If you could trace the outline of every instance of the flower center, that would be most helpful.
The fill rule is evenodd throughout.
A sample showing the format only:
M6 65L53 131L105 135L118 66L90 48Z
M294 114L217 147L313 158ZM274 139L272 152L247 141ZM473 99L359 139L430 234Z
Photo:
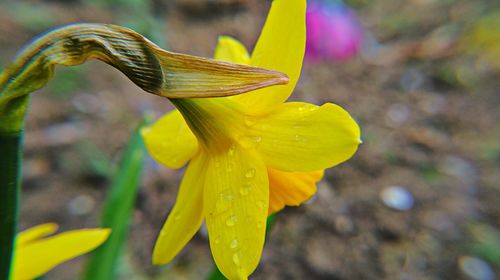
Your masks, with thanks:
M244 115L236 102L233 102L227 98L208 98L204 99L170 99L181 113L189 126L206 152L218 152L225 151L234 145L236 139L242 135L245 129Z

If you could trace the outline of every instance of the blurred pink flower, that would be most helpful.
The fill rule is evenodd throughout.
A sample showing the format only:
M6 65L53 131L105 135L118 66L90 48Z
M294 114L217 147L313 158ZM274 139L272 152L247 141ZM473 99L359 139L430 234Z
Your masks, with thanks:
M313 0L308 3L306 23L307 29L306 58L312 60L326 59L330 60L343 61L348 60L356 55L360 49L363 37L363 30L359 21L354 12L347 6L340 1L318 0Z

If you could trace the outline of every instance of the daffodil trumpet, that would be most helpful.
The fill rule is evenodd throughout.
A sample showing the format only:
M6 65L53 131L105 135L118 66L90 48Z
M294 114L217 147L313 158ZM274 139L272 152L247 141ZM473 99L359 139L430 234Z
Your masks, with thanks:
M230 279L246 279L256 268L260 260L264 243L267 216L287 206L296 206L310 198L316 192L316 183L323 177L323 170L341 163L352 157L360 143L360 128L349 113L337 105L329 103L320 106L303 102L285 102L294 89L300 75L305 48L306 34L305 26L306 0L274 0L266 22L252 54L248 54L243 44L230 37L220 37L214 57L221 60L253 65L286 73L291 81L286 85L261 89L237 96L199 99L176 99L172 101L178 110L165 115L150 127L143 130L146 147L154 158L168 167L179 168L189 162L179 188L175 204L158 236L152 258L154 264L163 264L171 261L197 231L205 220L208 231L211 251L216 264L223 275Z
M47 223L29 229L19 233L16 239L12 275L4 279L17 280L29 280L34 279L43 275L56 266L66 261L91 251L106 241L112 230L99 228L91 229L81 229L69 231L54 235L58 228L57 224Z

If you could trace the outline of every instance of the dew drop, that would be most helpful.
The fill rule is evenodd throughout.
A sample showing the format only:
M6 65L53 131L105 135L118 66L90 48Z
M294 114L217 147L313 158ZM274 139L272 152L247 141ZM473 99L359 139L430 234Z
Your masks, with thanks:
M244 187L240 189L240 194L243 196L248 195L249 191L250 193L250 188L248 187Z
M244 119L246 125L249 126L253 126L256 122L256 118L254 117L246 117L245 120Z
M259 146L262 140L262 137L260 136L245 135L238 139L242 147L246 149L251 149L255 148Z
M237 217L234 215L230 216L226 221L226 225L229 227L231 227L235 225L237 221Z
M238 241L237 239L233 239L230 244L230 248L233 249L237 248L238 246Z
M260 200L256 202L257 206L262 209L266 207L266 203L262 200Z
M244 196L248 195L248 188L244 188L246 187L240 189L240 193L243 197Z
M228 155L230 156L234 156L235 152L235 147L233 146L232 145L228 151Z
M247 178L251 178L255 177L256 170L253 168L250 169L249 168L245 174L246 179Z
M174 221L178 221L181 217L181 215L179 214L175 214L174 217Z
M232 259L234 264L238 266L240 266L240 258L239 253L234 253Z
M258 222L257 223L257 228L259 228L259 229L263 227L263 223L260 221Z
M216 243L214 244L219 244L220 242L220 237L216 237L214 241Z
M227 194L225 198L227 201L232 201L234 197L232 194Z
M249 194L249 193L252 189L252 184L250 183L246 183L240 190L240 194L243 196L245 196Z

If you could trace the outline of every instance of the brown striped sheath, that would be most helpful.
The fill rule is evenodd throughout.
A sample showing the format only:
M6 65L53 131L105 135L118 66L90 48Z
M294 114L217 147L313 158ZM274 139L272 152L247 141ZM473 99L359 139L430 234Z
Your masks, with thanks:
M89 24L84 23L65 26L49 32L34 40L0 76L0 107L5 100L15 98L33 91L43 86L53 74L53 67L58 64L68 66L81 64L91 57L105 62L113 66L122 72L131 80L145 91L161 96L170 98L197 97L213 97L233 95L273 85L288 83L287 76L279 72L250 66L228 63L205 58L169 52L161 49L156 45L141 35L129 29L115 25L103 24Z
M238 94L269 86L288 83L288 77L282 73L255 67L224 62L211 59L169 52L162 49L141 35L129 29L115 25L79 23L59 28L42 35L26 47L18 56L13 63L0 74L0 133L18 132L22 127L30 93L44 86L52 76L55 65L71 66L80 64L91 58L95 58L111 65L121 71L138 86L147 92L163 97L174 98L218 97Z

